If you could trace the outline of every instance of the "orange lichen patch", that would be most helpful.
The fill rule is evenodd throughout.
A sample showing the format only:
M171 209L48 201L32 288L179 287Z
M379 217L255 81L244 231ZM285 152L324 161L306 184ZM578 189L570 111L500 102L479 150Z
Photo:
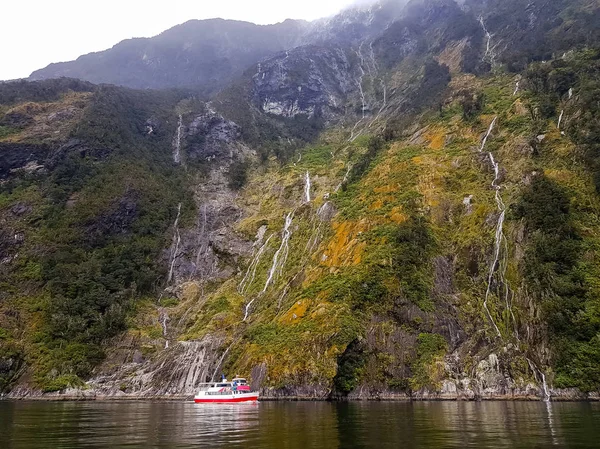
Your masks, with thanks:
M303 299L295 302L293 306L281 317L280 322L284 324L291 324L298 321L300 319L305 316L310 304L310 300Z
M397 206L391 210L390 217L391 221L395 223L399 224L405 221L406 221L407 217L401 212L401 208Z
M399 189L397 185L386 185L378 187L377 187L373 189L373 192L378 194L385 193L396 193L400 190Z
M382 208L384 204L384 203L382 199L378 199L373 203L369 206L370 211L371 210L378 210Z
M379 178L383 178L388 177L391 171L391 168L389 164L383 163L381 163L372 169L370 176L372 177Z
M370 229L370 225L364 219L357 222L349 222L334 223L333 227L335 234L329 243L323 255L321 264L330 267L354 266L360 264L363 253L366 247L366 243L360 240L360 235Z
M416 156L412 158L412 162L416 164L417 165L421 165L423 162L423 157L421 156Z
M432 130L428 133L426 137L429 142L429 148L434 150L438 150L442 149L445 145L446 141L446 134L443 130L438 129Z

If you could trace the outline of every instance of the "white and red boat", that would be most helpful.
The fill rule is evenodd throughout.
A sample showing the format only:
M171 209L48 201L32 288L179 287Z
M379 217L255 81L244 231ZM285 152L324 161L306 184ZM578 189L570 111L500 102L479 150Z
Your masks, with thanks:
M200 386L200 390L194 398L195 403L229 403L254 402L258 400L259 392L252 392L250 387L247 383L246 379L237 377L230 381L223 379L222 381L202 384Z

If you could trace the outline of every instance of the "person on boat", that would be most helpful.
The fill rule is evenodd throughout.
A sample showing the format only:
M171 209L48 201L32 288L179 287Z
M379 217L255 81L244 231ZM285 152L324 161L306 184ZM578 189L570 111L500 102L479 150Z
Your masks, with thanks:
M234 380L232 384L232 389L234 392L237 391L237 387L238 385L236 380Z

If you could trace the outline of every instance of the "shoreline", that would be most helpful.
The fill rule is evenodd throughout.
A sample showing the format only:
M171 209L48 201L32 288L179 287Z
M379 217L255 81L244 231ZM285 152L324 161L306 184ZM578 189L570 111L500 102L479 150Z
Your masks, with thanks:
M312 402L351 403L379 402L398 403L429 402L548 402L565 403L569 402L592 403L600 403L600 396L596 394L576 397L557 395L546 401L542 397L530 395L520 395L516 396L504 395L499 395L476 397L411 397L407 396L385 397L351 398L288 396L273 397L269 396L260 397L258 402ZM8 395L0 396L0 402L193 402L193 395L150 395L146 396L134 395L101 395L93 393L81 394L51 393L35 394L20 396L12 396Z

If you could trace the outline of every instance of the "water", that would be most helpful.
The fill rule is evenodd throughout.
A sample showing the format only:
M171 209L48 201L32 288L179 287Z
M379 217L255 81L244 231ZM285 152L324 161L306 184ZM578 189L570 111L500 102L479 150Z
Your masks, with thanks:
M600 403L491 402L341 403L303 402L215 405L203 405L184 402L0 402L0 448L50 448L149 447L180 448L188 447L257 448L535 448L596 448L600 446Z

